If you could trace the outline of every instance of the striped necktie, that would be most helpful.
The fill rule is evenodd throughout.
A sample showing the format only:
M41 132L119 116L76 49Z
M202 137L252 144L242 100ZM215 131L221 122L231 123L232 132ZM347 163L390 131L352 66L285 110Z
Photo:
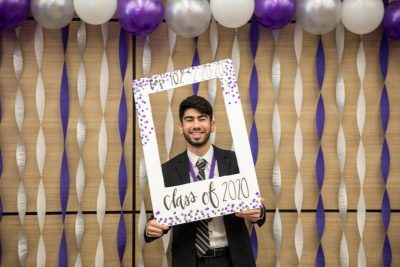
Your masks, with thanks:
M199 257L203 256L209 249L210 247L208 224L205 220L202 220L197 222L196 229L196 235L195 240L196 252ZM205 180L205 167L207 163L206 159L200 158L199 159L196 164L197 169L198 168L199 172L197 176L198 181L199 180Z

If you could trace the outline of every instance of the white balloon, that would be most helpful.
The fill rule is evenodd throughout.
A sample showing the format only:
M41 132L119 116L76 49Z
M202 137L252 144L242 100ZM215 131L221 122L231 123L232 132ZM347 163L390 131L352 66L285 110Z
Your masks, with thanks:
M357 34L366 34L371 32L377 28L381 22L384 14L384 5L382 0L344 0L342 8L342 21L344 26L350 31Z
M110 20L115 13L117 6L117 0L74 0L74 7L77 14L83 21L89 24L96 25L102 24Z
M253 14L255 5L254 0L210 0L210 5L212 14L217 22L223 26L230 28L237 28L242 26L250 20Z

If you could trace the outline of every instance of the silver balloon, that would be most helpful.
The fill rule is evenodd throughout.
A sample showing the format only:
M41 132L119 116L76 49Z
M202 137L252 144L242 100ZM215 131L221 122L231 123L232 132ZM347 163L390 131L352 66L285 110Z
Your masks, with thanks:
M302 26L304 30L313 34L323 34L329 32L334 29L341 19L342 5L340 0L297 0L296 17L298 23Z
M211 16L211 10L208 1L204 0L168 0L166 7L165 15L166 21L169 27L178 35L184 37L190 38L195 37L199 35L207 29L210 24Z
M31 10L32 14L36 21L40 24L45 28L52 29L59 29L69 24L74 16L74 11L73 0L31 0Z

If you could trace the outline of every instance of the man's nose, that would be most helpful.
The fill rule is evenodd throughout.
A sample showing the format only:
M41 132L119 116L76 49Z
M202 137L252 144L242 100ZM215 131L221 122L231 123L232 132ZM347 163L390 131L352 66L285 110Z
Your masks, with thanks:
M197 119L196 118L193 122L193 127L199 127L200 125L200 121Z

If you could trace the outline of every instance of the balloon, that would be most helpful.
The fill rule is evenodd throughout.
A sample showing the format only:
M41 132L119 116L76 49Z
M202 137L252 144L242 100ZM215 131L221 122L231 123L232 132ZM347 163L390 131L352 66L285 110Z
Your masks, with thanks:
M166 14L165 18L168 25L177 35L184 37L190 38L195 37L206 31L209 26L211 18L211 12L209 4L206 0L168 0L166 6Z
M70 23L74 15L73 1L69 0L31 0L31 8L32 14L36 21L40 24L45 28L52 29L58 29L62 28Z
M0 28L13 29L21 25L22 23L27 17L29 13L29 0L0 0Z
M74 0L74 7L77 14L83 21L89 24L97 25L102 24L110 20L114 14L116 10L117 6L117 0Z
M396 40L400 40L400 1L394 1L389 4L386 8L384 12L383 23L384 30L388 35L389 37L394 39Z
M297 3L296 16L297 20L303 28L305 30L313 34L324 34L334 29L339 22L341 17L341 11L342 5L340 0L298 0Z
M242 26L250 20L254 11L255 3L254 5L254 0L210 0L211 12L217 22L223 26L230 28L237 28Z
M384 5L382 0L344 0L343 5L342 21L344 26L350 31L357 34L365 34L371 32L377 28L381 22L384 14Z
M254 14L259 23L264 26L270 29L275 30L280 29L287 25L292 19L295 13L296 9L296 0L255 0L255 9Z
M161 0L120 0L118 4L117 10L117 14L120 23L122 27L128 32L134 35L138 35L140 36L147 35L154 31L158 27L162 20L164 15L164 7Z

